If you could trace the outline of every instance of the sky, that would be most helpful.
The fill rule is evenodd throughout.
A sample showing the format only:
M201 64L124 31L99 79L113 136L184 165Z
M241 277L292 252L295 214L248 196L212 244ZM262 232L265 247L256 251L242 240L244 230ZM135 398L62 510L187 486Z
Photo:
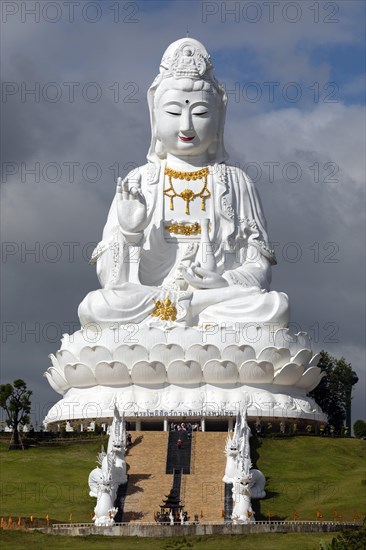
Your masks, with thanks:
M187 35L200 40L210 52L218 80L226 87L229 99L224 139L231 163L239 166L252 177L260 194L278 264L273 271L272 289L288 293L291 307L291 329L310 333L315 351L325 350L337 358L345 357L360 377L354 389L352 417L366 419L365 332L365 120L364 95L365 73L365 3L361 1L252 1L248 2L164 1L31 1L3 1L1 5L1 228L2 248L1 309L1 383L23 378L32 390L32 421L39 426L52 404L60 398L49 386L42 373L51 365L48 356L59 348L61 335L78 329L77 307L87 293L100 287L94 269L87 261L101 234L114 193L116 177L145 162L150 139L150 129L146 93L157 73L162 54L170 43Z

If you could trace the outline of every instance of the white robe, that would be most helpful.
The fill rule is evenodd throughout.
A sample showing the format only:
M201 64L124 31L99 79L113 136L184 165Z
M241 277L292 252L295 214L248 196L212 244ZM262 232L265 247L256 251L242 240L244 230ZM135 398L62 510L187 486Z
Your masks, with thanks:
M79 307L79 315L82 327L89 323L97 323L100 327L110 326L114 323L142 323L155 318L149 317L154 308L154 300L163 300L168 294L178 311L177 322L192 326L208 322L232 324L239 323L275 323L279 326L286 326L289 319L288 297L283 293L269 292L272 265L276 263L274 254L270 247L260 201L252 182L239 168L222 164L211 164L208 179L208 186L211 191L210 203L210 240L214 247L217 272L227 280L229 286L213 289L181 288L177 282L179 264L187 267L199 258L200 248L197 238L167 236L164 217L164 177L165 161L159 165L151 163L138 168L141 175L141 191L145 198L147 206L147 224L143 234L129 235L127 240L118 222L116 198L113 200L101 241L93 253L92 262L97 264L97 274L103 288L89 293ZM129 179L134 179L131 172Z

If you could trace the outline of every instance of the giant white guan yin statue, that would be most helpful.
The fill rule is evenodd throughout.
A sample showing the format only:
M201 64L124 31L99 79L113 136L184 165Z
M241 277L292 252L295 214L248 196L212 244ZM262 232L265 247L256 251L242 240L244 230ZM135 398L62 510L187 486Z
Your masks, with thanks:
M119 179L101 240L93 252L91 263L95 264L101 288L89 293L79 306L80 330L71 335L64 334L60 351L50 356L52 364L45 374L50 384L64 398L48 412L46 422L75 418L112 417L114 402L129 418L142 411L158 416L173 412L201 411L203 416L209 412L240 410L244 397L249 395L248 416L324 419L322 412L307 394L321 379L317 355L313 356L309 337L304 331L294 335L288 328L289 307L287 294L270 290L271 270L276 261L269 239L261 204L253 183L241 169L227 163L228 156L224 146L224 125L227 102L225 90L215 78L210 57L204 46L195 39L185 38L172 43L164 53L158 75L148 90L151 130L151 143L145 164Z
M97 503L94 509L94 515L93 520L96 526L108 526L114 524L114 518L118 510L114 505L117 495L118 486L127 483L126 464L125 460L126 442L126 432L124 418L120 414L116 405L114 411L114 416L110 430L107 451L99 453L98 458L99 467L96 468L90 473L88 481L90 492L90 496L97 498Z

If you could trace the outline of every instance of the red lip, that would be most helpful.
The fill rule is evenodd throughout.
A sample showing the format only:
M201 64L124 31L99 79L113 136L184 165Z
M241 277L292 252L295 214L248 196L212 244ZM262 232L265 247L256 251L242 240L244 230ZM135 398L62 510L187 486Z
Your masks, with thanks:
M188 142L193 140L195 136L189 137L183 136L179 136L179 139L185 142Z

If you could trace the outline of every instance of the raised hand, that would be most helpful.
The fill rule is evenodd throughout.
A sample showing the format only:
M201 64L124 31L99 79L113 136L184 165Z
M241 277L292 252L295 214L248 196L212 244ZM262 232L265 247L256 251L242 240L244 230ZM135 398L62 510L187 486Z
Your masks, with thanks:
M117 214L119 222L123 232L127 233L140 233L145 227L147 221L146 216L147 211L145 199L141 192L141 175L131 181L127 179L118 178L117 183L116 196L117 194Z

